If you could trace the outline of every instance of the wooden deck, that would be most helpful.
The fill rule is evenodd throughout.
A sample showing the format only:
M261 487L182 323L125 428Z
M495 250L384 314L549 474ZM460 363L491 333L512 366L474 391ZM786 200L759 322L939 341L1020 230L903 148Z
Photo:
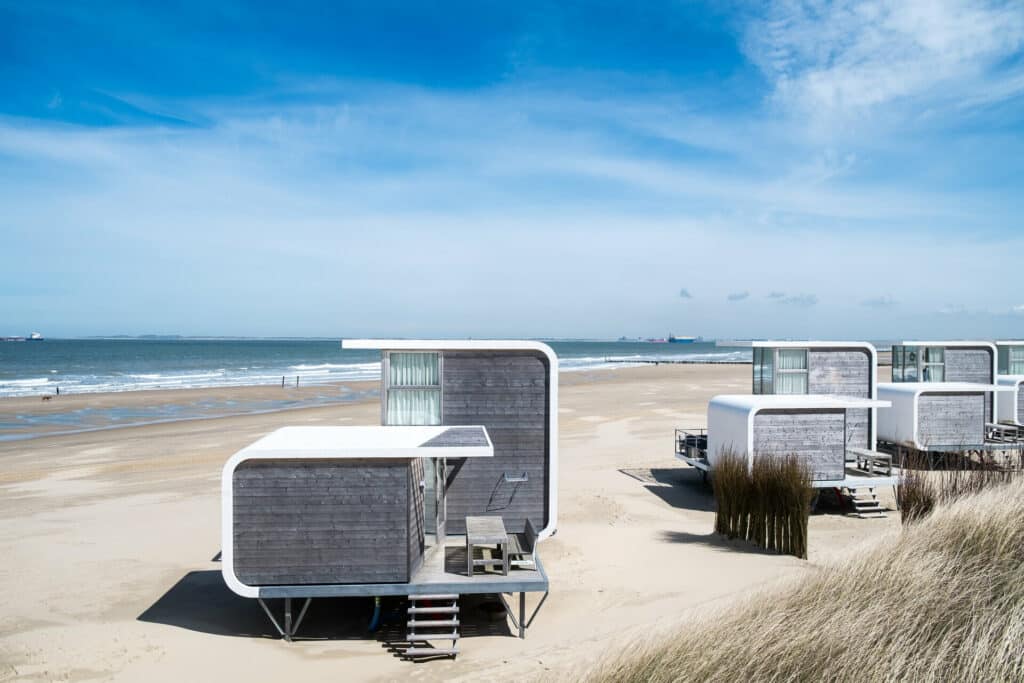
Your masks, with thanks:
M478 571L471 577L467 575L466 551L463 537L449 537L446 546L428 551L421 566L408 583L353 584L282 586L265 586L259 588L259 598L302 598L364 596L391 596L402 595L520 593L533 592L548 593L549 581L539 557L536 569L512 568L506 577L499 571L493 570L484 572ZM475 554L484 559L482 551L478 548Z

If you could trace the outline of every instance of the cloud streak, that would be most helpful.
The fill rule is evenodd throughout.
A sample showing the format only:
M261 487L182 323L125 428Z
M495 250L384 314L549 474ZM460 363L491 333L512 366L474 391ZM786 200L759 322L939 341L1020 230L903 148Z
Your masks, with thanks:
M867 3L845 0L833 2L792 0L775 3L767 13L748 27L745 49L773 85L776 99L786 106L816 116L833 116L845 111L860 112L909 98L920 98L933 103L973 102L983 104L994 98L1005 99L1024 92L1020 65L1002 65L1024 45L1024 14L1015 0L884 0Z
M897 305L897 303L892 297L885 295L862 300L861 305L869 308L878 309L884 309L891 308Z
M727 300L731 302L737 302L742 301L748 299L750 295L749 291L743 291L741 292L737 292L731 293L727 295Z

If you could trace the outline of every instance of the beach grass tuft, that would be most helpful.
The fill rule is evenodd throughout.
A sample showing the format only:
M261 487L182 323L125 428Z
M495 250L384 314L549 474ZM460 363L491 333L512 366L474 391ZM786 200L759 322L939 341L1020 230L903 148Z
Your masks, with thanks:
M730 451L715 460L712 482L716 506L715 531L731 539L740 538L751 542L760 547L806 559L807 555L808 521L813 493L811 474L804 461L795 455L757 457L750 466L745 459Z
M989 681L1024 681L1024 480L992 484L950 502L937 498L931 513L796 579L696 621L674 627L662 637L648 634L634 647L615 648L628 656L610 656L584 677L592 682L787 681L878 681L909 680L931 683L954 680Z
M903 523L907 524L920 520L932 512L938 505L951 502L1009 482L1024 472L1024 449L1019 447L992 454L986 453L964 454L944 454L936 455L918 451L900 454L901 470L900 483L897 488L897 504Z

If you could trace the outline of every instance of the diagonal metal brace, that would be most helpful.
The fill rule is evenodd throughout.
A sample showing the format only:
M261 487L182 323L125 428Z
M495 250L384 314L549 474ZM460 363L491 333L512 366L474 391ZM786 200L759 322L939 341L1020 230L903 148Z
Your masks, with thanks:
M285 598L285 625L283 629L268 606L261 597L257 597L258 602L270 620L273 626L286 642L291 642L303 620L311 603L312 598L306 598L305 602L297 618L293 623L291 608L291 598Z
M519 618L517 619L512 609L508 604L502 594L498 594L498 598L502 603L508 616L518 630L520 639L525 639L525 631L532 623L549 595L548 591L545 592L541 599L534 609L529 619L526 619L525 608L525 592L520 592L519 609Z

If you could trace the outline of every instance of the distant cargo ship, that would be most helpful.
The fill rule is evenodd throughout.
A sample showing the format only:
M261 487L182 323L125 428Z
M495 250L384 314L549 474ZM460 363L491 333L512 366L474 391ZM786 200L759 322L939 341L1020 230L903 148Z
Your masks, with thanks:
M12 336L0 337L0 341L9 342L41 341L45 338L38 332L33 332L29 337L17 336Z
M670 335L666 338L648 338L644 340L648 343L662 343L660 344L668 343L691 344L697 342L702 341L702 337L677 337L673 335Z

